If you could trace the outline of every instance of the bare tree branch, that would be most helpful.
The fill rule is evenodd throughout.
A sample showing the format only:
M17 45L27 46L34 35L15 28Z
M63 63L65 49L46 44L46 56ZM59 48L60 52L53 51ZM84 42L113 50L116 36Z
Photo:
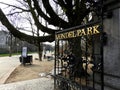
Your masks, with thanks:
M67 23L56 14L52 8L49 2L49 0L42 0L44 6L47 12L50 16L52 20L56 23L59 23L59 27L62 26L60 27L68 28L69 26L69 24Z
M39 42L43 42L47 41L51 42L54 41L55 38L54 35L45 36L37 37L34 36L34 37L23 33L17 30L8 20L1 9L0 10L0 20L1 22L10 32L11 33L16 37L22 40L24 40L30 43L33 43L34 44L39 41Z
M9 16L13 15L17 13L23 13L23 11L18 11L11 13L5 15Z
M38 28L42 31L47 33L50 34L55 34L55 31L59 31L57 30L51 29L44 26L40 23L34 10L31 5L31 0L27 0L30 8L31 12L32 15L34 20L37 27Z
M53 19L49 17L45 14L44 13L41 9L37 0L33 0L34 4L34 6L36 9L39 15L45 19L48 23L54 25L54 26L58 26L63 28L67 28L68 27L68 23L63 20L59 18L60 19L62 24L59 23L56 19ZM57 21L57 23L55 22ZM58 18L58 17L57 16L57 18Z
M21 10L26 12L30 12L30 10L25 9L17 6L5 3L1 2L0 3L2 4L13 7Z

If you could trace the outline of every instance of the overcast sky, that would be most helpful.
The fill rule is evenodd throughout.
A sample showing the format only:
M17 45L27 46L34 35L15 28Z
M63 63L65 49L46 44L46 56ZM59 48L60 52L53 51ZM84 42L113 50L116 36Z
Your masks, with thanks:
M7 4L12 4L16 3L16 0L0 0L0 2L9 3ZM7 5L0 4L0 8L5 8L6 6Z

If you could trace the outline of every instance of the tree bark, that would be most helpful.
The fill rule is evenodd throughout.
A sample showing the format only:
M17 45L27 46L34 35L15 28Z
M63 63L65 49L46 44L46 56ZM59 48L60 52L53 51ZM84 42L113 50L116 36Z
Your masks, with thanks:
M42 48L41 43L38 43L38 52L39 60L42 61L42 50L43 52Z

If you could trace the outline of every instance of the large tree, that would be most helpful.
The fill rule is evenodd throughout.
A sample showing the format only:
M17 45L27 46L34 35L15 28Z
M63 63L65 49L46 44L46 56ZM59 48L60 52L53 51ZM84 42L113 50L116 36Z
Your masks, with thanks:
M20 4L17 5L13 4L7 4L0 2L2 4L4 4L12 8L8 15L10 17L8 18L3 12L1 8L0 11L0 20L3 25L16 37L22 40L24 40L30 43L32 43L39 46L40 44L40 42L47 42L45 41L51 42L55 40L55 32L62 30L64 30L67 28L68 28L80 25L84 23L84 18L88 17L89 13L95 11L97 11L99 8L98 2L96 2L96 0L14 0L16 1ZM28 35L19 31L22 29L22 30L26 29L23 27L26 25L22 25L21 26L20 21L16 21L19 22L18 26L16 25L15 20L20 20L21 18L26 19L25 24L28 23L31 25L31 28L29 28L33 33L33 35ZM76 45L76 46L74 44L72 48L74 49L73 51L76 55L76 57L80 57L78 59L82 58L81 57L80 49L76 49L76 47L81 47L80 46L80 39L75 39L77 40L70 40L77 44ZM39 35L38 31L41 31L45 33L47 33L47 35L41 36ZM34 33L35 29L37 31L37 35L34 35L35 31ZM44 21L45 23L41 22ZM27 15L27 17L24 16ZM14 23L12 22L13 20L14 22ZM83 64L79 65L82 66L82 65ZM95 7L98 6L97 8ZM98 14L100 13L95 13ZM39 49L41 50L40 47ZM11 16L11 20L10 18ZM52 25L52 29L51 27ZM97 0L98 1L100 0Z
M37 27L38 30L49 34L46 36L31 36L26 34L19 31L19 29L25 29L22 27L16 28L16 26L12 23L10 21L7 17L3 12L1 8L0 11L0 20L3 25L16 37L22 40L24 40L34 44L38 42L44 42L48 41L50 42L55 40L55 39L54 35L56 31L63 30L67 28L73 27L74 26L81 25L83 21L84 18L88 15L91 10L90 5L94 5L92 4L95 3L94 0L14 0L16 1L20 4L17 6L13 4L12 5L8 4L5 5L9 5L7 6L12 7L12 11L9 13L9 17L11 15L13 16L12 19L16 13L21 14L26 13L30 15L30 18L32 18L32 22L34 23L35 27ZM47 25L45 25L42 23L41 22L41 17L45 22L46 20ZM50 25L52 25L53 26L58 28L53 28L47 26ZM57 10L56 11L56 6L59 9ZM0 3L5 4L5 3L0 2ZM17 14L16 17L17 19ZM20 16L19 17L20 19ZM30 22L30 19L29 20ZM32 31L32 28L31 29Z

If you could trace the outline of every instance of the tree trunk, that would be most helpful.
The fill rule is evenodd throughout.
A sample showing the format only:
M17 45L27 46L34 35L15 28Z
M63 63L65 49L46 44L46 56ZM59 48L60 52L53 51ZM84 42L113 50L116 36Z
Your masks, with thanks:
M38 43L38 52L39 60L42 61L42 48L41 43Z
M13 56L12 55L12 34L10 34L10 41L9 52L9 57Z

